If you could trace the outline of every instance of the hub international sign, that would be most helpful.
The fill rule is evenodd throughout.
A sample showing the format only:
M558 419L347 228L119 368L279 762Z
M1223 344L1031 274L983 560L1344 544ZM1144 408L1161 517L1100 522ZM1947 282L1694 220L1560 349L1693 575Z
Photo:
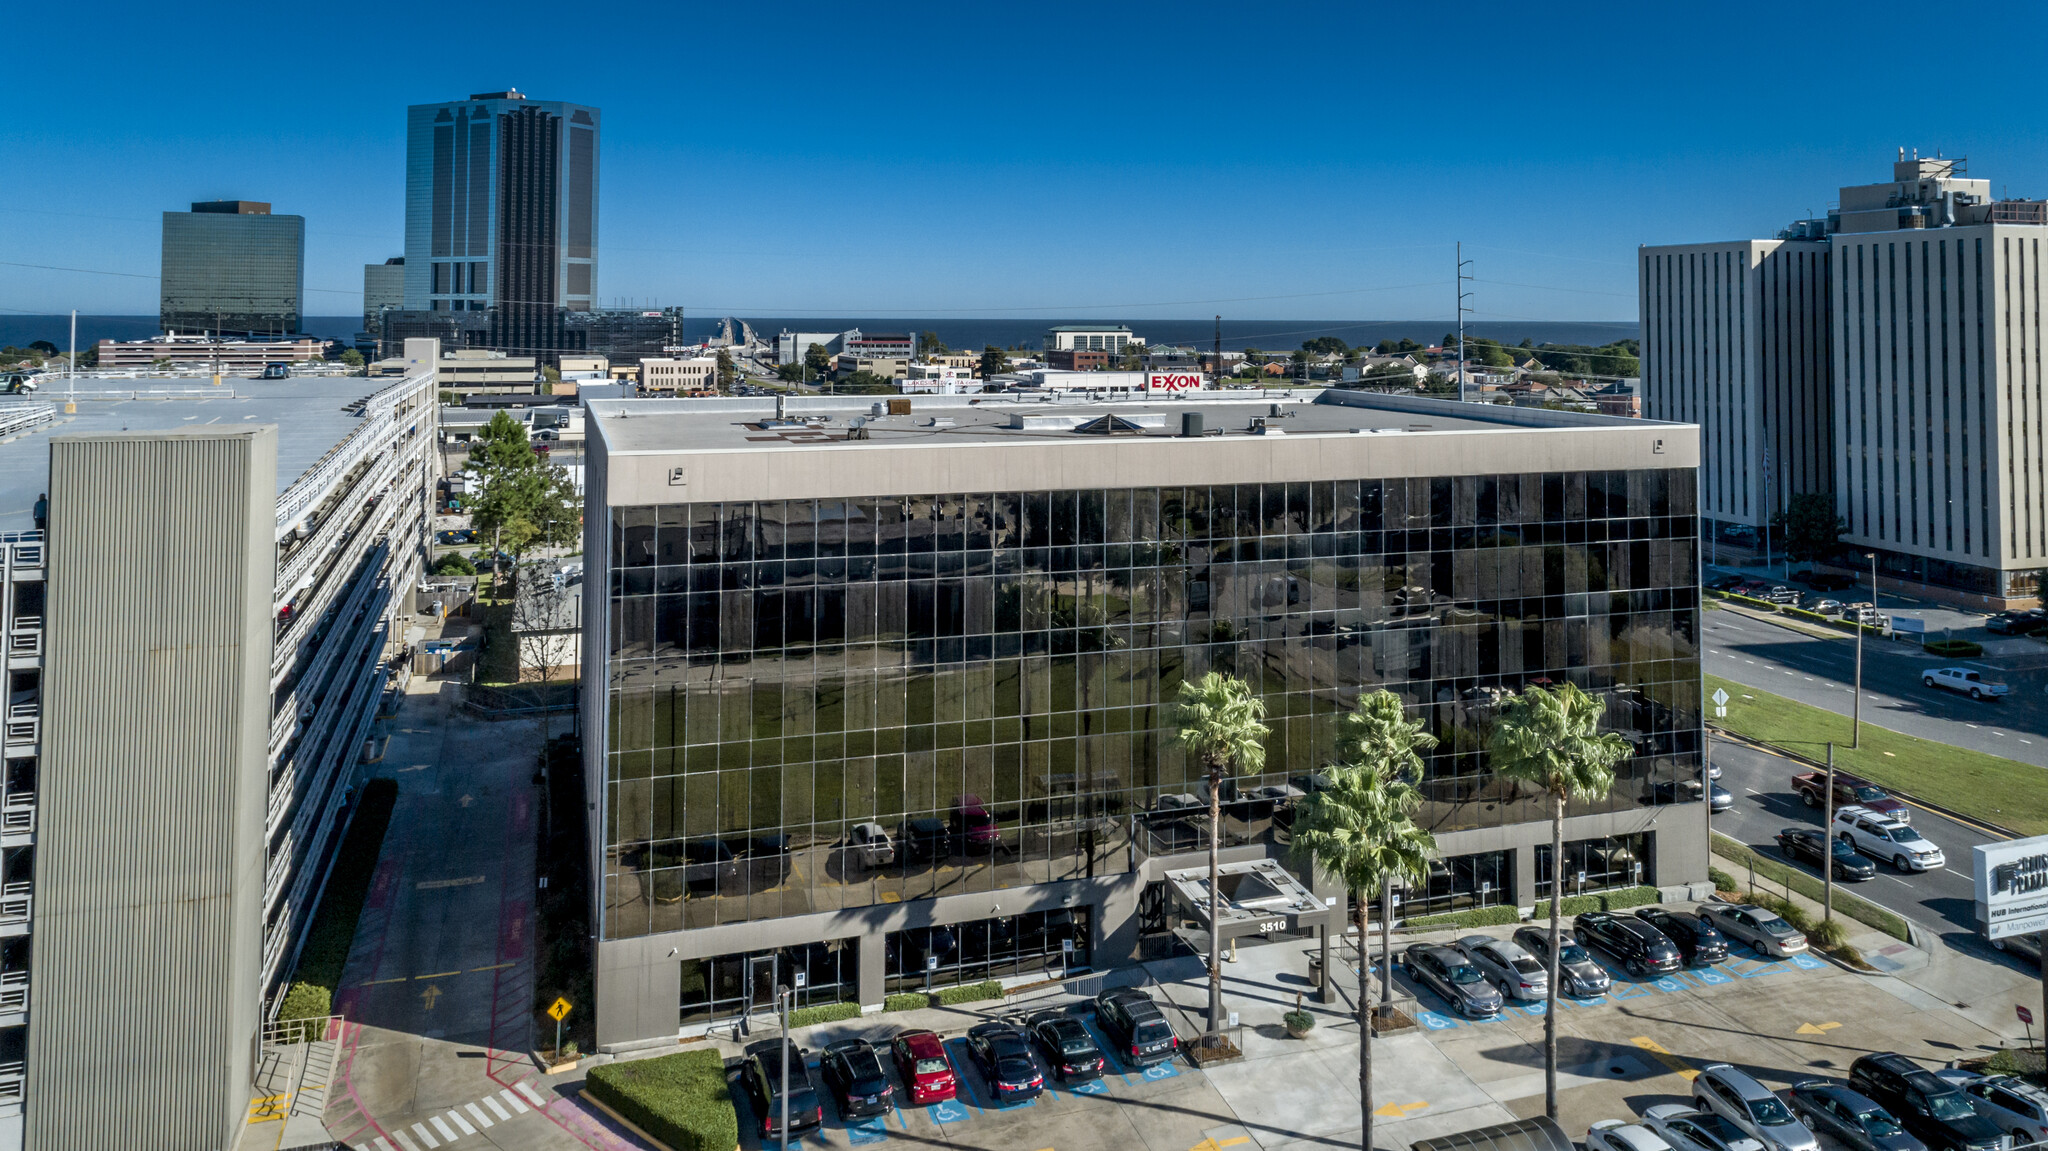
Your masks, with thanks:
M1974 847L1973 866L1976 912L1989 940L2048 930L2048 836Z

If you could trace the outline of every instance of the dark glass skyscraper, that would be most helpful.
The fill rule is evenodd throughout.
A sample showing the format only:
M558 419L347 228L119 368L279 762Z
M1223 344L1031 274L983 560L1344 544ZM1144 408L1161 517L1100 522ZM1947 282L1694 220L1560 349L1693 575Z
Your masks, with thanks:
M589 311L595 298L597 219L596 201L600 111L564 102L528 100L516 91L478 94L460 102L410 106L408 120L405 306L409 311L491 312L491 346L515 352L547 352L564 346L560 310Z
M193 203L190 212L164 212L162 234L160 321L164 332L276 336L298 335L302 327L304 220L300 215L271 215L269 203L236 200Z

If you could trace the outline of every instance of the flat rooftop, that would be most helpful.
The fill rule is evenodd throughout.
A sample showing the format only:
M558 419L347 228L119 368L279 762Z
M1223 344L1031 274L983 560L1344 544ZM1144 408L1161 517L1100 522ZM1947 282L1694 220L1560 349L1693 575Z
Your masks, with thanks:
M1181 437L1184 413L1199 413L1206 433L1235 439L1255 434L1254 420L1284 435L1499 431L1520 428L1646 427L1655 421L1334 389L1267 390L1263 392L1220 391L1189 398L1092 399L1067 395L1020 394L809 397L788 400L778 421L774 398L588 400L587 406L611 453L798 450L834 445L1009 443L1036 440L1080 441ZM911 401L909 415L887 415L890 399ZM1114 417L1107 435L1101 430L1105 417Z
M270 424L278 426L278 490L282 492L361 422L350 406L399 381L391 378L308 377L269 381L229 376L215 388L209 376L132 379L79 377L75 383L76 415L65 415L66 383L61 377L50 378L42 391L30 396L0 396L0 414L20 405L55 405L55 419L0 440L0 532L33 529L33 504L47 488L50 438L61 435L161 431L244 424Z

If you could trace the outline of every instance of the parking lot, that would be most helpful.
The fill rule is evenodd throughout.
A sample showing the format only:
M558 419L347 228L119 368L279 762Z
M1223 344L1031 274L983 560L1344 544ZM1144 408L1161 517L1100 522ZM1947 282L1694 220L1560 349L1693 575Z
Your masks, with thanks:
M1073 1151L1144 1147L1157 1151L1243 1146L1263 1149L1356 1146L1360 1127L1356 1027L1350 1016L1355 976L1340 976L1341 1002L1325 1007L1309 999L1320 1025L1303 1040L1287 1038L1278 1018L1304 989L1308 944L1294 940L1244 948L1226 971L1227 1007L1241 1014L1244 1060L1202 1071L1181 1060L1143 1072L1120 1064L1098 1084L1070 1088L1049 1078L1046 1093L1028 1103L998 1107L960 1038L973 1023L1061 1006L1093 1027L1092 1011L1078 984L1024 996L982 1012L960 1008L868 1017L798 1035L814 1059L825 1043L857 1034L880 1042L904 1026L929 1027L943 1034L961 1087L958 1100L921 1107L898 1106L881 1118L844 1123L822 1087L825 1127L804 1137L814 1147L849 1147L901 1141L933 1146ZM1654 1104L1690 1101L1690 1078L1706 1063L1732 1062L1776 1089L1813 1076L1842 1076L1857 1055L1894 1050L1936 1066L1995 1047L2000 1038L1940 999L1901 980L1850 973L1813 954L1775 961L1739 945L1727 961L1658 978L1634 979L1608 957L1597 957L1614 977L1613 991L1597 999L1560 1001L1560 1119L1576 1135L1601 1118L1629 1118ZM1375 1041L1376 1144L1385 1147L1543 1111L1543 1003L1512 1003L1494 1020L1469 1021L1397 970L1396 987L1418 1025ZM1183 958L1117 974L1119 983L1144 976L1185 1040L1197 1035L1206 994L1199 963ZM743 1146L759 1147L760 1124L742 1100Z

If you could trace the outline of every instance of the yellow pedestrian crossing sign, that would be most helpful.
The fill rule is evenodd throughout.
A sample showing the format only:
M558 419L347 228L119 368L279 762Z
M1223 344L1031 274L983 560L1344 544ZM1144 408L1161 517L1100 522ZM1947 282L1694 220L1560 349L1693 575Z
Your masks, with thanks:
M572 1009L571 1003L565 998L558 997L547 1009L548 1016L558 1022L562 1021Z

